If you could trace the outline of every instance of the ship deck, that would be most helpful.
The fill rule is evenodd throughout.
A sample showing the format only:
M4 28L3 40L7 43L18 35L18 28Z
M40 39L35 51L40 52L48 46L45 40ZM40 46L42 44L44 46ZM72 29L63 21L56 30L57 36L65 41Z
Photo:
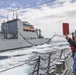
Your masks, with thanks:
M61 75L74 75L73 72L73 59L70 55L70 57L68 57L66 61L66 65L67 71L65 72L66 73Z

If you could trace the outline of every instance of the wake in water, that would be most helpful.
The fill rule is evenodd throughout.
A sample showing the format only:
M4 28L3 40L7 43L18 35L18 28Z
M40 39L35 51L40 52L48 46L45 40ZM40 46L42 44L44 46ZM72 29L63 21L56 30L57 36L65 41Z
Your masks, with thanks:
M49 44L46 44L38 46L36 46L28 48L24 48L20 50L7 51L7 52L0 53L0 58L1 56L0 61L0 72L7 69L21 64L26 64L24 66L26 67L23 69L28 70L27 74L25 75L27 75L32 72L33 68L35 65L36 61L32 61L38 58L40 56L44 58L42 59L46 59L49 55L50 52L54 53L52 52L56 53L51 57L51 61L56 58L58 58L56 57L60 54L61 50L64 50L65 52L65 56L69 53L70 53L69 47L67 42L65 41L54 41ZM43 67L43 66L46 67L47 65L47 59L45 62L41 61L42 62L41 67ZM2 74L0 73L2 75L4 74ZM45 63L45 66L44 65Z

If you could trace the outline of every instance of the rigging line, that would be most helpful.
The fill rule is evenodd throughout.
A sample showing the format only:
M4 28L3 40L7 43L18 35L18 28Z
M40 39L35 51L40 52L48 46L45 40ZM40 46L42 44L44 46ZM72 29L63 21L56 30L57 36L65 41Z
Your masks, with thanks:
M37 44L32 43L26 39L25 38L20 32L21 31L18 31L22 38L29 43L33 45L34 46L39 44ZM45 42L40 45L42 45L46 43L48 44L50 42L48 41L52 42L49 40L52 40L55 35L55 34Z
M39 44L35 44L31 42L26 39L25 38L22 34L18 31L22 38L26 41L34 46L36 45L40 45ZM49 38L47 41L41 44L42 45L48 42Z
M40 44L42 45L46 43L49 44L54 37L58 35L56 34L55 34L45 42ZM21 31L18 31L22 38L29 43L33 45L34 46L39 44L35 44L31 42L26 39L25 38L20 32ZM60 36L60 35L59 34L59 36ZM62 38L62 35L61 36Z
M43 43L45 43L49 44L51 41L56 35L55 33L51 38L47 39L49 40Z
M64 37L64 35L55 34L55 35L60 37Z
M37 45L35 44L34 44L25 39L23 35L18 31L22 38L29 43L33 45Z

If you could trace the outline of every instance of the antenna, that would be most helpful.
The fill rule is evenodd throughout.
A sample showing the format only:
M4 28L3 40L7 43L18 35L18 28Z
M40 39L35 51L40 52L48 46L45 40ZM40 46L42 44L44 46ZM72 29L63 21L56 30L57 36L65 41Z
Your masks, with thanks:
M8 13L7 12L7 22L9 19Z
M16 12L16 19L18 19L17 9Z
M14 9L13 11L13 20L14 18Z

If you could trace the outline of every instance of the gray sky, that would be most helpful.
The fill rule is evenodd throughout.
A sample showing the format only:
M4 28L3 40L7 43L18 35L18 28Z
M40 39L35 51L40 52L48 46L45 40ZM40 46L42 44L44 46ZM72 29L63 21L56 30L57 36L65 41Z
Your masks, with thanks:
M24 6L19 6L20 7L21 7L18 11L18 16L21 20L30 22L32 24L37 28L40 28L42 30L42 34L47 37L49 37L54 34L56 33L57 34L61 34L62 36L62 24L63 22L68 23L69 23L70 29L70 33L74 31L75 31L76 27L76 1L74 0L56 0L52 1L50 5L45 3L45 4L42 5L38 7L34 8L31 7L27 8L23 8L25 9L21 8ZM12 6L11 5L6 8L5 6L5 8L1 8L0 11L1 11L0 14L0 23L3 23L1 22L6 21L6 18L5 18L7 14L6 15L7 11L8 8L8 10L10 9L14 9L18 8L18 7L19 3L16 2L16 4L14 0L13 1ZM9 19L12 19L13 17L11 11L9 14ZM42 0L37 0L37 3L39 3L39 1L44 1ZM26 2L29 3L29 1ZM12 0L8 0L11 1L12 1ZM20 1L18 0L18 2ZM14 7L16 8L13 8Z

